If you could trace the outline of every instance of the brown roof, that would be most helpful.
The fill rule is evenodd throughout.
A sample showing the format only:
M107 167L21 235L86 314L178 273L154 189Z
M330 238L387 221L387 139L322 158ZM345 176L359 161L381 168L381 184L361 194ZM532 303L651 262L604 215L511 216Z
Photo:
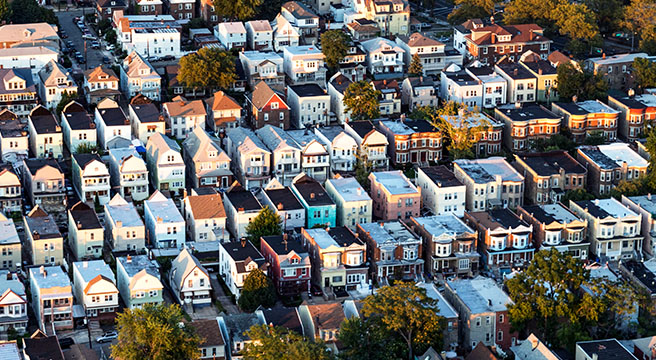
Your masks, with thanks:
M472 34L465 36L478 45L482 45L493 44L492 39L492 34L501 35L511 35L511 41L502 43L521 43L534 42L549 41L546 37L542 36L543 29L536 24L505 25L504 26L496 24L482 27L472 30ZM474 40L474 33L487 33L479 37ZM531 33L533 33L533 39L531 39ZM498 39L494 41L498 43Z
M552 63L553 65L557 67L561 64L570 62L571 60L570 58L561 52L557 50L554 51L548 55L548 61Z
M222 217L226 217L225 211L221 196L217 194L208 195L188 196L188 200L195 219L209 219Z
M200 346L202 347L217 346L223 346L225 343L216 319L211 320L193 320L190 324L195 330L197 335L199 335L203 340Z
M288 11L296 18L302 19L303 18L317 17L305 4L295 1L288 1L281 6Z
M237 109L241 109L241 107L233 98L226 94L222 91L218 91L211 97L205 100L211 106L211 110L216 110Z
M259 109L262 109L275 94L271 87L263 81L260 81L254 88L252 93L251 100L254 106Z
M406 44L411 47L422 46L439 46L444 44L438 41L425 36L421 33L415 32L407 38Z
M339 329L343 320L345 319L344 312L341 303L330 303L326 304L307 305L309 311L314 322L315 327L315 331L321 329Z
M153 101L141 93L137 93L130 101L130 104L135 105L151 104L152 102Z
M479 342L469 355L464 360L497 360L498 358L494 355L490 349L481 342Z
M119 80L115 73L112 69L103 67L104 66L99 66L95 68L84 72L84 75L88 82L109 82L114 81L118 82Z

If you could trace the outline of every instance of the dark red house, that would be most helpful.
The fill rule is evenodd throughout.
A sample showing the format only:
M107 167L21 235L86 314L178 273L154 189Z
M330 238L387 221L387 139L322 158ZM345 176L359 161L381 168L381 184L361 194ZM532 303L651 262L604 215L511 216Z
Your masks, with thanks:
M273 282L279 294L285 296L297 295L304 291L308 291L311 277L311 264L308 252L299 240L285 234L272 236L262 237L261 240L260 250L265 259L270 265L268 274L272 277Z

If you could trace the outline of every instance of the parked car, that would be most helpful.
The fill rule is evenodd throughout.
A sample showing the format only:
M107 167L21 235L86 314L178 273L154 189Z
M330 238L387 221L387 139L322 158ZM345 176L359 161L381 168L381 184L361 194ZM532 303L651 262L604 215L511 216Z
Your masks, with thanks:
M81 64L85 64L86 63L86 59L82 56L78 57L76 57L77 62Z
M109 58L110 57L104 56L103 55L102 62L105 64L110 64L111 62Z
M118 333L115 331L109 331L111 332L106 332L95 340L99 343L110 342L113 340L118 338Z
M62 30L60 32L60 37L64 39L68 38L68 33L67 35L66 31Z
M113 49L115 48L113 44L107 44L106 46L106 50L109 51L115 50Z
M82 37L83 39L92 40L96 39L93 35L89 34L84 34Z
M76 343L75 342L73 338L68 337L66 338L58 338L59 343L61 348L71 348L69 347Z
M91 48L96 49L100 49L100 43L96 41L93 41L91 44Z
M166 55L161 58L162 61L170 61L175 60L175 57L172 55Z
M150 62L154 62L162 60L161 59L160 57L156 56L150 56L146 59Z

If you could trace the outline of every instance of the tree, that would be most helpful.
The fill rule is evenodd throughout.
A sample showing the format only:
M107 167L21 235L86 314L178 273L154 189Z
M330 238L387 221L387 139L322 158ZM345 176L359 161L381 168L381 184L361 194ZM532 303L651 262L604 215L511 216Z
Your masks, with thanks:
M65 91L62 93L62 97L56 108L56 116L60 116L59 115L63 110L65 106L69 104L69 103L78 99L77 92L69 92Z
M344 103L346 112L351 114L353 120L373 119L378 118L380 114L379 107L379 97L381 96L381 92L377 90L368 82L365 80L351 83L344 92L343 104Z
M115 31L109 31L105 33L105 39L107 42L116 46L117 44L117 37Z
M415 53L412 57L412 59L408 69L408 74L412 76L421 76L423 73L423 66L421 60L418 53Z
M349 49L351 42L350 36L342 30L328 30L321 35L321 46L322 52L325 56L325 60L326 64L330 69L334 70L338 68L339 64L345 57Z
M443 318L439 315L435 300L427 296L425 289L419 287L412 283L399 282L393 286L387 286L380 288L376 294L370 295L363 300L362 310L364 317L370 317L381 323L384 328L399 335L406 343L408 359L413 360L415 352L421 353L431 346L441 349L443 322Z
M190 29L195 29L208 28L208 25L204 18L193 18L192 19L182 26L183 32L188 35Z
M75 153L77 154L81 154L86 153L88 154L100 152L97 150L99 150L97 145L94 145L89 142L81 142L75 149Z
M569 190L565 193L561 199L561 202L567 206L569 206L570 201L577 201L592 200L596 198L595 195L588 192L584 189L578 189L574 190Z
M127 309L118 314L117 320L118 342L110 347L112 358L126 360L158 359L165 360L190 359L200 359L199 347L201 340L192 327L183 325L184 318L182 309L176 304L169 305L163 304L154 305L146 304L143 308Z
M583 0L582 3L586 5L595 16L597 24L601 33L610 33L620 28L620 24L623 18L624 12L624 3L620 0Z
M356 163L354 167L355 178L360 185L362 185L366 192L369 192L370 188L369 175L372 171L372 165L370 161L368 161L366 154L356 154Z
M0 0L0 20L6 22L10 22L12 18L12 10L8 0Z
M587 145L601 145L606 143L607 139L605 136L603 131L595 131L586 136L584 140L584 144Z
M211 91L218 88L225 90L229 88L234 82L236 78L235 65L235 59L230 52L217 48L204 47L194 53L182 57L179 62L180 68L178 75L178 80L190 88L202 88Z
M11 16L11 21L16 24L45 22L57 25L58 23L58 19L55 15L53 10L42 7L34 0L14 0L10 2Z
M565 0L512 0L506 6L504 10L504 21L508 24L535 23L552 31L557 31L562 35L570 36L575 39L581 39L590 40L598 36L598 28L595 15L585 4L571 3Z
M272 307L276 301L276 296L274 287L272 282L260 269L255 269L246 276L241 294L239 298L238 303L241 309L247 312L253 312L261 305L267 308Z
M653 50L653 45L656 40L656 28L652 19L656 18L656 1L652 0L631 0L631 4L624 8L624 18L620 25L632 34L635 32L640 40L639 46L644 50L648 49ZM653 52L648 53L653 54Z
M562 134L556 134L546 138L539 138L529 141L529 145L530 149L539 152L543 152L555 150L562 150L571 151L576 148L576 143L572 140L566 136Z
M570 63L564 63L557 67L557 84L556 88L562 101L573 101L574 95L580 101L592 99L603 99L607 94L609 86L601 74L594 74L591 72L581 70L581 65L576 66Z
M254 325L245 333L251 341L246 344L242 352L244 360L263 360L267 359L284 360L298 360L302 359L323 360L328 360L333 359L332 354L320 339L315 342L311 342L292 330L276 326L258 325Z
M634 60L632 66L636 84L639 89L643 89L647 88L656 87L656 64L649 60L645 58L639 57Z
M482 18L487 18L493 15L495 6L498 1L492 0L455 0L454 3L455 6L453 11L449 14L447 18L450 23L454 25L456 24L460 24L469 19Z
M383 326L377 318L366 318L352 317L342 322L338 336L338 338L342 345L342 349L340 349L339 358L343 360L390 360L402 358L405 350L405 343L397 334L389 331Z
M213 4L215 9L216 14L220 17L227 18L231 20L238 20L243 21L251 19L255 15L258 8L262 5L263 1L261 0L213 0Z
M247 225L246 230L247 235L250 241L258 248L260 247L260 238L264 236L281 235L283 230L282 227L282 220L279 215L274 212L269 206L265 206L253 220Z

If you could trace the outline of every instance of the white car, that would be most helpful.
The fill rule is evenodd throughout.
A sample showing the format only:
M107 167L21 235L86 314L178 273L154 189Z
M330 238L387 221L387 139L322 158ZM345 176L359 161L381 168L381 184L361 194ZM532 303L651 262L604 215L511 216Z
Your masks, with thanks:
M83 39L92 40L96 39L96 37L90 34L84 34L82 37Z
M106 46L106 50L109 51L115 50L113 49L115 48L113 44L107 44Z
M99 343L110 342L113 340L118 338L118 333L115 331L109 331L111 332L106 332L95 340Z

